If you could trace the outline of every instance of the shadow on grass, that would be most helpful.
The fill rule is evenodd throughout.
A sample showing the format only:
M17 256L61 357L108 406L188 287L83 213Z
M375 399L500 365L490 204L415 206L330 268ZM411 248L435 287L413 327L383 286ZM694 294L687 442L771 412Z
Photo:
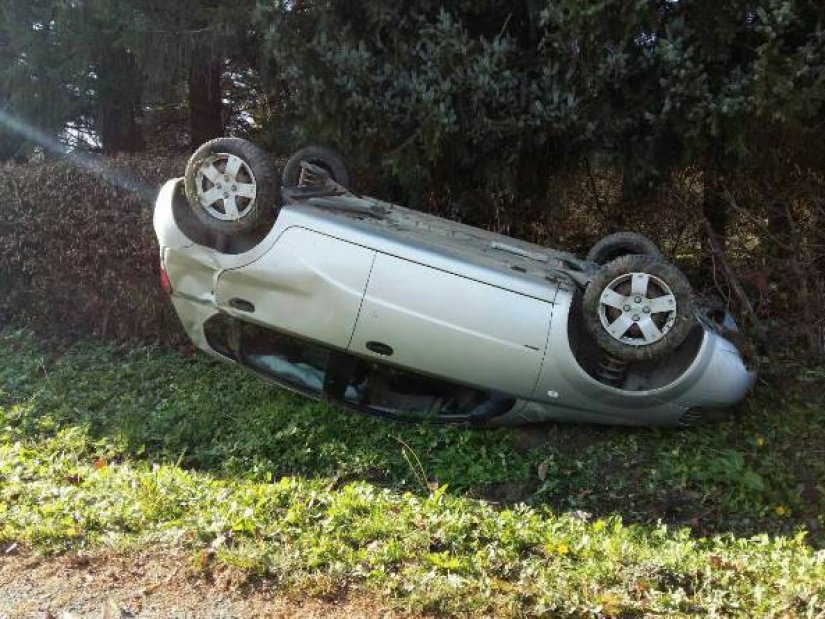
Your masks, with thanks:
M359 479L414 493L428 493L436 485L447 485L448 492L508 504L524 502L544 510L576 512L583 519L620 514L624 521L688 526L697 537L727 532L748 536L761 533L790 535L805 527L810 544L825 546L823 507L825 411L821 394L804 392L822 378L822 371L802 368L781 390L762 384L734 417L722 423L682 430L660 430L549 424L515 429L479 430L406 424L371 418L287 394L238 368L213 362L200 354L111 346L87 341L63 347L47 346L27 333L0 334L0 406L3 441L25 440L34 443L65 428L78 427L90 437L89 460L171 462L224 477L275 481L286 475L328 479L331 486Z

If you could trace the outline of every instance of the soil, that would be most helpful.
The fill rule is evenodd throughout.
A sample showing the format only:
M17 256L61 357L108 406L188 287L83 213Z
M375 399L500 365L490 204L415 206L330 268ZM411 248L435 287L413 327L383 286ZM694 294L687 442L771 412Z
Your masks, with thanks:
M362 617L381 617L390 618L408 616L388 609L382 600L370 597L366 592L348 593L328 599L285 594L274 589L264 581L251 582L242 572L223 566L196 567L191 556L173 552L159 552L135 554L109 552L100 554L69 553L54 557L43 557L30 554L0 555L0 619L78 619L173 618L200 619L254 617L305 617L309 618Z

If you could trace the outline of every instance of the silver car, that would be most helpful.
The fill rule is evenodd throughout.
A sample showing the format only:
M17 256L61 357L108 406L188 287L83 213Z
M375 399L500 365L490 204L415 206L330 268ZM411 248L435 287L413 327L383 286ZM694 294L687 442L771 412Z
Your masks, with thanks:
M294 154L280 176L268 156L246 140L223 138L206 143L190 159L184 178L167 181L159 193L153 221L160 248L161 280L193 344L217 358L240 364L288 389L362 411L400 419L491 425L560 421L639 425L681 425L699 420L705 411L727 407L742 399L755 380L731 339L737 328L728 314L699 304L682 272L664 260L653 242L632 232L613 235L596 244L585 259L353 193L351 171L332 150L311 147Z

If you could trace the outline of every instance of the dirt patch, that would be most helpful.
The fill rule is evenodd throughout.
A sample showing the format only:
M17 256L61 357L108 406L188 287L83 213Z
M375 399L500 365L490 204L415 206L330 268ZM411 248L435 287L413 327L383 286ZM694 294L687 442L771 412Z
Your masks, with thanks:
M270 617L395 617L408 616L388 609L381 599L371 598L367 592L350 593L333 601L279 592L264 581L251 582L242 572L223 566L197 568L191 557L179 551L132 554L112 552L92 555L73 553L45 558L29 554L0 556L0 619L61 619L90 618L121 619L129 617L150 618L185 617L189 619L265 616Z

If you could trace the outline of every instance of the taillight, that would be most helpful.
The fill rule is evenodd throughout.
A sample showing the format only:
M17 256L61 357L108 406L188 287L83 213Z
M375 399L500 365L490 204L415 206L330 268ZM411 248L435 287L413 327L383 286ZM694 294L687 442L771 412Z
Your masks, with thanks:
M159 279L160 277L160 286L163 291L167 294L172 294L172 286L167 272L163 265L161 265L160 270Z

